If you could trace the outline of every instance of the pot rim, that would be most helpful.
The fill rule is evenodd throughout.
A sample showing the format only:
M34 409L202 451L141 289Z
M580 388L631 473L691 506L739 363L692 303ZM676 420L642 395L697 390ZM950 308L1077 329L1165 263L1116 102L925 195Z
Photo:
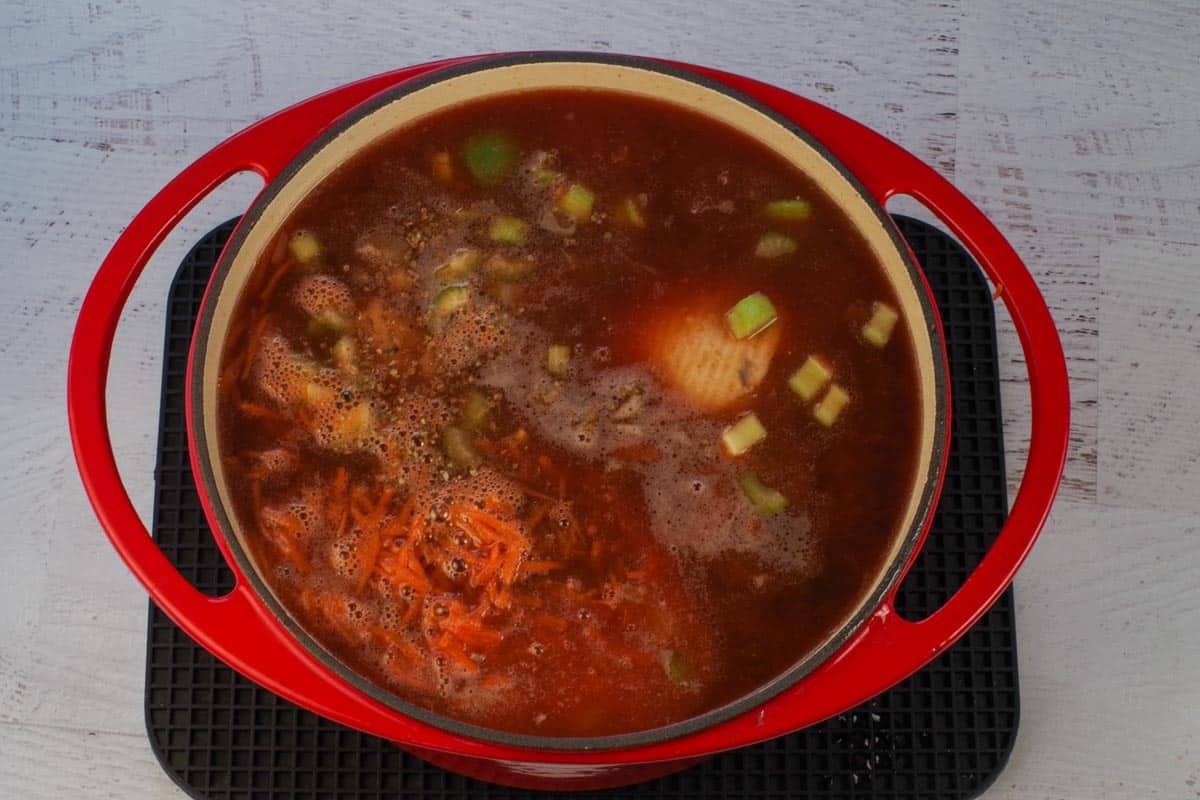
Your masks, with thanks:
M925 474L913 482L921 494L911 521L889 561L855 611L819 648L750 693L696 716L664 726L630 733L591 737L554 737L519 734L466 723L408 702L353 671L310 635L277 599L237 535L230 515L221 500L212 458L217 444L205 435L204 380L190 380L187 414L199 424L190 424L198 490L212 519L214 534L265 607L309 655L353 687L393 711L440 730L494 745L553 751L614 751L667 742L709 729L770 702L824 664L866 624L898 584L928 531L942 478L949 434L948 415L949 404L946 353L936 308L920 268L886 212L856 177L818 140L783 113L714 78L645 57L561 51L493 55L433 70L379 93L333 121L266 186L242 218L215 267L196 323L189 367L197 376L202 375L218 296L249 231L299 170L315 155L362 118L407 95L446 80L477 72L525 64L548 63L602 64L660 73L724 95L762 114L804 142L837 171L882 226L903 265L914 290L930 340L934 405L931 458Z

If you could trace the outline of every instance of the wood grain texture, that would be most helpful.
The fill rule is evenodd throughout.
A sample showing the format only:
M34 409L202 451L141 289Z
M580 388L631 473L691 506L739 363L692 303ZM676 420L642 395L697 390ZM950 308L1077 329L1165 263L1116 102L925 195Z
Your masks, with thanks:
M70 4L0 0L0 350L11 378L0 383L0 529L6 557L0 579L0 797L179 797L150 754L141 719L145 598L104 539L80 490L66 433L63 374L71 327L89 278L125 222L175 173L223 138L277 108L361 76L428 59L471 52L547 48L648 53L698 62L762 78L826 103L895 139L950 178L989 214L1033 269L1062 331L1072 374L1074 429L1062 499L1017 585L1024 715L1016 753L988 798L1144 800L1200 797L1200 529L1200 399L1200 8L1194 3L1014 0L1007 3L877 0L866 5L612 0L602 4L531 0L501 4L332 2L277 5L262 0L156 4L107 0ZM198 235L242 210L260 183L240 176L196 209L165 242L132 296L118 336L109 392L115 451L137 507L149 516L164 297L176 263ZM1029 428L1023 360L1010 324L1000 324L1010 481L1018 482Z

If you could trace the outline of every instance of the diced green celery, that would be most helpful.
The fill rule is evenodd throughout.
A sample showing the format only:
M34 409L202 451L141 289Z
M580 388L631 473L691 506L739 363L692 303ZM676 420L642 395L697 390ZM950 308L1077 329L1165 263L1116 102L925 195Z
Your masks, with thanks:
M461 428L454 426L450 426L442 430L442 444L445 454L453 465L463 470L471 470L477 468L483 460L474 447L469 433Z
M502 280L495 280L486 287L486 292L503 307L511 309L518 304L522 295L522 288L520 284Z
M320 371L319 366L312 360L301 354L293 352L289 352L286 357L288 370L300 375L307 379L315 378Z
M357 355L354 341L349 337L343 337L338 340L333 349L333 359L336 366L343 371L352 372L356 370L357 366Z
M492 404L484 394L477 389L471 389L464 397L458 417L459 425L466 430L471 431L480 429L487 421L492 409Z
M544 187L550 187L561 181L562 177L560 173L545 166L535 168L532 173L535 181L540 185Z
M444 288L434 297L431 308L434 318L440 320L447 318L454 312L466 305L470 298L470 289L464 284L454 284Z
M792 238L784 234L776 232L767 232L762 235L758 241L755 250L755 256L759 258L774 259L794 253L797 249L797 244Z
M483 264L481 269L485 275L497 281L506 282L518 281L529 275L534 270L534 262L527 258L516 258L497 253L489 257Z
M350 322L342 312L333 308L325 308L309 320L307 327L307 332L310 338L320 338L326 336L339 335L345 333L350 327Z
M898 312L890 305L877 301L873 306L873 315L862 329L862 336L867 342L878 348L883 348L889 341L895 326L899 318Z
M777 317L776 311L770 300L764 294L756 292L743 298L726 313L726 319L729 329L736 339L746 339L760 332L776 321Z
M553 153L542 150L538 150L533 153L526 163L533 182L542 187L550 187L562 182L563 178L556 168L556 158Z
M637 417L642 411L645 406L645 400L642 389L639 386L636 390L631 392L612 412L612 418L619 422L627 422Z
M752 447L767 437L767 431L761 422L753 412L748 412L737 420L734 424L726 428L722 435L722 442L727 452L733 456L740 456L746 452Z
M305 384L305 401L310 407L317 408L334 404L336 401L336 393L334 389L326 385L315 382L309 382Z
M434 270L434 276L443 281L455 281L463 279L470 275L483 259L482 253L472 248L462 248L457 250L441 265Z
M556 344L548 347L546 365L549 372L553 375L559 377L563 376L567 373L571 356L571 349L569 345Z
M813 408L814 418L822 425L828 427L834 424L850 399L848 394L839 384L833 384L823 398Z
M485 186L495 186L504 181L514 171L518 153L516 146L509 138L499 133L489 132L473 136L467 142L463 151L463 159L468 170L477 182Z
M807 220L811 217L812 211L811 205L808 201L800 199L784 199L768 202L763 211L768 218L778 221L802 221Z
M788 504L787 498L775 489L763 484L756 474L752 472L746 472L739 476L738 483L743 495L755 511L764 515L772 515L779 514L787 508Z
M529 230L529 225L525 221L512 216L503 215L495 217L491 222L488 233L490 239L496 242L506 244L520 244L525 241Z
M558 201L558 208L569 217L577 222L587 221L591 216L596 196L588 189L580 184L571 184L561 196Z
M301 264L308 264L314 262L321 256L322 247L316 235L310 231L304 230L297 230L289 241L288 246L291 253Z
M633 227L640 228L645 228L646 222L641 207L636 198L632 196L628 196L621 201L617 208L617 216L619 220Z
M333 422L333 432L337 445L342 448L349 448L356 441L370 434L372 427L373 417L370 406L364 403L360 404L336 416Z
M810 355L801 367L796 370L788 379L788 386L802 401L807 402L813 399L832 377L832 372L827 366L815 357Z
M677 686L686 686L692 678L693 670L689 660L678 651L672 650L666 652L664 656L664 669L669 680Z

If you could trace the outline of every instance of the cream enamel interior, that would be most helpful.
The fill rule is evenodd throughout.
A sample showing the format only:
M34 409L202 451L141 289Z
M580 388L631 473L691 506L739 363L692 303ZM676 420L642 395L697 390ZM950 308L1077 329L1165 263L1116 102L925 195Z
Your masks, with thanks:
M201 383L204 437L211 451L201 456L208 460L223 509L234 508L224 475L217 416L219 362L234 309L251 272L283 223L314 187L361 150L418 119L481 96L548 88L573 88L611 90L653 98L704 113L761 141L812 177L842 207L883 264L900 300L902 323L895 334L911 336L917 354L922 416L919 460L902 525L887 562L869 586L877 586L905 550L923 508L937 450L939 393L934 356L935 345L909 266L870 204L826 156L774 119L735 98L686 79L626 64L551 61L502 65L450 77L403 95L348 125L297 168L248 229L231 263L221 266L229 270L214 305L202 362L196 365ZM232 512L228 514L232 531L247 552L241 528ZM870 598L865 593L855 613Z

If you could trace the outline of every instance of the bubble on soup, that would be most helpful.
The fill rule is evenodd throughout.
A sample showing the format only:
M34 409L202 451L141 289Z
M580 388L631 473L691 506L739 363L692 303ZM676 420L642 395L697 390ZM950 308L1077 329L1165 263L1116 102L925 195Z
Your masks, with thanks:
M349 289L338 279L325 275L313 275L306 278L300 282L295 291L296 302L305 313L312 317L317 317L323 312L330 309L342 312L353 312L355 305Z

